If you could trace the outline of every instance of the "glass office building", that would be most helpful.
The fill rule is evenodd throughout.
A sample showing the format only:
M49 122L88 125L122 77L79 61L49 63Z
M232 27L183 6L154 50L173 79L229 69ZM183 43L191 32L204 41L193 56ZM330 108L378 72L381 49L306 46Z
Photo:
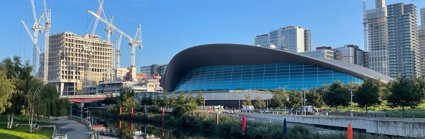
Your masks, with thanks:
M258 47L249 47L248 45L226 44L211 44L193 47L185 50L175 55L167 67L167 70L161 84L168 92L174 92L213 91L222 90L226 91L233 90L269 90L278 89L295 90L309 89L331 84L340 80L343 84L355 83L360 84L366 79L378 80L386 83L393 79L377 72L358 65L348 63L334 60L321 59L299 54L273 49Z

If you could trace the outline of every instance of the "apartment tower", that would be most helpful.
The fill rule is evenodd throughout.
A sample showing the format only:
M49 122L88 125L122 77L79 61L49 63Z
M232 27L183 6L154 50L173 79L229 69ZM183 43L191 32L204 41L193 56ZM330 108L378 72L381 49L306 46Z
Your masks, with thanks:
M388 38L389 60L389 73L390 77L403 77L412 78L420 76L420 66L419 45L417 21L416 10L416 6L412 4L398 3L396 4L392 4L387 6L388 14L387 20L388 24Z

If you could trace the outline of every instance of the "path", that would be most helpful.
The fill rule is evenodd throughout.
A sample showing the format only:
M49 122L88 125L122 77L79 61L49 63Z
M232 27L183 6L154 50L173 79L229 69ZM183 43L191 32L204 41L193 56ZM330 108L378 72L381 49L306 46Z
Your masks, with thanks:
M88 139L90 135L86 134L89 132L88 128L84 125L78 122L64 118L63 119L59 119L51 122L56 125L57 125L58 134L67 134L68 139Z

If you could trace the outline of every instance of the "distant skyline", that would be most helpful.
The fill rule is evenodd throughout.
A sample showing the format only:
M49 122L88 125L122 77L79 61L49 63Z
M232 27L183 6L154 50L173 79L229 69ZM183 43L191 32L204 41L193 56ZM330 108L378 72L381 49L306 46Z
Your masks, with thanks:
M198 45L214 43L221 43L254 44L254 37L259 34L266 33L274 29L291 25L295 25L307 28L311 31L312 49L318 46L325 46L339 47L349 44L359 45L363 50L363 17L361 0L284 0L231 0L206 0L202 1L196 0L122 0L118 1L112 0L105 0L104 9L108 16L114 16L114 24L132 36L136 30L137 24L141 24L143 28L143 50L137 50L136 68L152 64L167 64L175 54L187 48ZM31 61L32 55L32 43L19 20L23 20L31 26L33 22L30 0L14 0L12 1L4 1L0 6L0 10L3 19L0 23L0 29L2 33L0 37L0 59L17 55L24 58L22 59ZM90 31L89 26L95 20L91 15L87 14L87 10L97 11L97 0L47 0L48 5L52 12L52 25L51 34L56 34L67 31L82 35ZM130 50L127 40L123 39L121 46L121 67L126 67L130 65ZM101 35L103 40L107 38L104 31L105 25L99 22L97 33ZM418 10L425 7L425 1L421 0L414 1ZM39 17L42 7L42 0L35 0L38 15ZM387 0L387 5L402 2L405 0ZM374 0L368 0L368 9L372 9L374 5ZM39 48L43 49L43 37L39 37ZM115 31L112 39L114 43L118 35ZM408 4L412 1L404 1ZM418 17L418 25L420 20Z

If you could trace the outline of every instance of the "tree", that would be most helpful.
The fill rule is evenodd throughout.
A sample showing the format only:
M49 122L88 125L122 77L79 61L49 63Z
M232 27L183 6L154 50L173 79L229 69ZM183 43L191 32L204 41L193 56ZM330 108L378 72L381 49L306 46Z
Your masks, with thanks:
M169 100L169 106L174 107L177 105L176 97L175 96L174 92L173 92L170 97Z
M43 102L39 99L43 99L40 97L38 97L38 95L42 87L43 89L44 85L43 87L43 82L41 79L33 78L29 85L31 89L30 90L26 95L27 101L27 107L26 107L29 117L28 123L29 122L30 133L32 133L33 126L33 122L35 111L35 109L40 110L39 108L42 108L38 105L41 105L45 103L46 102L41 103Z
M359 107L364 108L367 114L368 110L368 107L379 104L381 104L381 96L383 88L382 86L383 86L381 82L379 81L368 80L364 80L363 84L356 90L353 97L353 101L357 103Z
M7 128L12 128L14 118L14 114L26 113L25 112L25 105L27 102L26 97L26 93L30 92L29 87L29 85L28 85L33 77L31 75L32 68L27 61L25 65L22 65L22 63L20 59L20 57L16 56L12 58L14 59L8 58L4 59L0 64L0 69L6 72L6 78L11 81L15 87L15 91L14 92L10 98L10 101L12 105L6 109L6 113L8 113L8 117Z
M131 98L124 99L126 100L123 102L123 106L126 112L127 110L129 112L131 108L135 108L137 105L136 100L135 99L131 97Z
M153 105L153 100L154 102L152 93L149 93L149 95L147 99L147 100L146 104L147 103L146 105Z
M169 105L169 101L168 94L169 93L165 92L163 94L163 103L162 107L168 107Z
M177 98L176 100L176 104L179 105L184 105L186 101L185 96L184 97L183 93L180 93Z
M313 88L305 94L306 96L306 103L309 105L316 106L314 107L319 107L319 108L323 106L324 105L323 98L323 90L325 89L321 88Z
M301 106L302 100L301 93L296 91L297 90L293 90L293 91L287 93L288 95L288 101L286 101L285 105L289 108L300 108Z
M202 92L203 91L199 91L197 94L196 99L197 104L200 106L201 106L205 105L205 98Z
M276 92L275 91L272 98L271 99L270 106L275 108L279 108L284 107L285 102L286 104L287 99L289 99L286 92L284 90L280 90Z
M249 106L253 105L252 104L251 100L252 102L251 97L250 95L249 95L244 95L244 98L243 105Z
M13 94L15 87L11 80L6 78L6 73L5 71L0 69L0 113L1 113L5 112L7 108L9 108L12 104L10 101L10 99Z
M254 107L259 108L257 109L262 109L266 107L266 103L263 99L262 97L258 96L257 98L256 96L256 101L254 103Z
M340 106L348 106L350 101L350 94L348 89L339 81L336 82L329 86L329 88L324 94L324 95L323 99L326 104L327 105L331 107L335 107L337 111L338 110L337 107Z
M425 83L423 80L419 79L409 79L402 77L404 78L398 78L397 80L389 82L391 83L389 91L391 92L387 99L389 107L401 107L402 109L402 116L404 116L404 111L406 106L407 107L413 108L415 107L423 101L424 95Z

